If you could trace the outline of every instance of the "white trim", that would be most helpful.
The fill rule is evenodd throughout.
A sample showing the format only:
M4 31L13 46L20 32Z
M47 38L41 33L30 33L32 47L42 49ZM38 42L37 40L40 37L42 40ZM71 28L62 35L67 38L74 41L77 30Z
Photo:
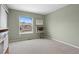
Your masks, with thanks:
M52 39L54 40L61 43L71 46L75 48L79 49L79 46L73 45L73 44L62 41L56 39Z
M18 34L29 34L34 32L32 31L28 32L21 32Z

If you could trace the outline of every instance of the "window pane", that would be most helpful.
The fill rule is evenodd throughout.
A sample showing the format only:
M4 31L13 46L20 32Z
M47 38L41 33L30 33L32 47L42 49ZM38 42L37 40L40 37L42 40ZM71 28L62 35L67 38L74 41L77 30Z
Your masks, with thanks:
M30 25L20 25L20 31L23 32L32 31L32 26Z
M20 22L24 24L26 23L27 24L32 23L32 18L30 17L21 16L20 18Z
M20 24L20 32L27 32L32 31L32 18L31 17L21 16L19 20Z

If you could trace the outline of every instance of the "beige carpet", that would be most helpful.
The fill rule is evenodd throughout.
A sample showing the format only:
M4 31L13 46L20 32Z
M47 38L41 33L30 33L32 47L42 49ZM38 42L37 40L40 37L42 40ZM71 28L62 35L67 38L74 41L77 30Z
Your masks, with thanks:
M9 48L9 53L14 54L78 54L79 53L79 49L77 49L73 47L63 44L53 40L41 39L34 39L36 40L32 40L22 41L18 42L10 43L10 48L9 46L10 50Z

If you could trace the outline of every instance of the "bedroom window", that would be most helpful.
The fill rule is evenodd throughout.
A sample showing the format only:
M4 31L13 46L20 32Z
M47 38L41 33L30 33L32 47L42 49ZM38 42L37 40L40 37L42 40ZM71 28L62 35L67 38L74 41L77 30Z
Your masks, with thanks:
M20 16L19 19L19 32L20 34L33 33L33 19L30 17L24 16Z

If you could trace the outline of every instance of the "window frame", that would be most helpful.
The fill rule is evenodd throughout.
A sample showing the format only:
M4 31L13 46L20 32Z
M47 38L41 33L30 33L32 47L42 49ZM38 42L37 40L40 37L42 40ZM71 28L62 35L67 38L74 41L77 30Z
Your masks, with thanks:
M24 17L28 17L32 18L32 31L25 32L21 32L20 29L20 17L23 17L21 16L19 16L19 34L28 34L33 33L33 17L27 16L23 16Z

